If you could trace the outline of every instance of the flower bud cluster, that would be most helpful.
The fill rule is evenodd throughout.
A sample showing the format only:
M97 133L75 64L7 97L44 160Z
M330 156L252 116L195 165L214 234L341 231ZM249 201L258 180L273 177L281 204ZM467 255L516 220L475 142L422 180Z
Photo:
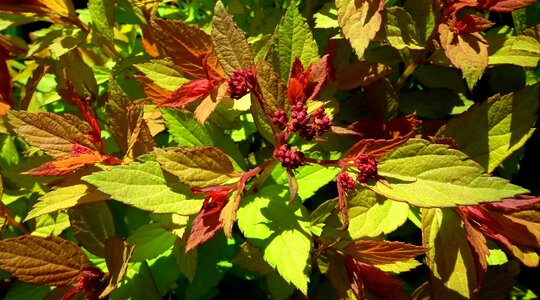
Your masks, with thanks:
M314 137L319 136L330 130L333 123L326 114L324 108L319 108L310 114L309 115L307 105L301 102L297 102L291 106L291 113L290 118L287 118L287 113L282 109L276 110L273 114L272 123L277 126L282 130L287 130L292 133L297 132L306 140L310 142Z
M244 70L234 70L233 74L228 81L229 86L227 91L231 98L235 99L239 99L245 96L249 91L250 82L254 82L254 74L252 68L248 68Z
M355 185L356 184L354 180L348 173L344 172L340 173L337 178L339 184L340 184L343 190L346 192L350 190L354 189Z
M357 175L357 181L360 183L366 183L369 179L373 179L378 177L378 162L373 158L371 158L365 154L361 153L363 154L359 154L355 160L355 163L359 171Z
M279 149L275 150L273 154L276 159L281 162L283 167L291 169L295 169L306 164L305 159L303 152L295 148L292 148L288 145L282 145Z

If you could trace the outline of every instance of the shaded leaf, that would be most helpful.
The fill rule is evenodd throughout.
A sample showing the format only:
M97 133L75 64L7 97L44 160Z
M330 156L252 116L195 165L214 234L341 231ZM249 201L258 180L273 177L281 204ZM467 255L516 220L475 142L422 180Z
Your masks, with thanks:
M406 48L411 49L423 49L423 47L419 40L416 30L416 25L411 15L403 8L397 7L386 8L383 14L385 20L383 28L384 30L383 34L393 48L402 49Z
M422 209L422 222L423 242L424 246L430 248L427 254L427 264L430 270L430 280L432 297L439 299L469 299L473 297L473 293L478 286L474 258L466 237L463 231L463 225L458 215L450 209Z
M134 250L134 246L130 245L120 237L116 236L112 236L105 242L105 259L109 273L107 286L103 290L100 295L101 299L113 292L122 281L128 269L128 263L130 260Z
M366 86L389 75L392 71L391 67L381 64L362 61L357 61L336 72L336 78L334 84L337 89L344 90L350 90L362 86Z
M88 8L94 25L98 30L108 41L112 41L114 36L114 32L113 28L114 26L114 15L115 5L116 0L109 1L97 0L89 0L88 4Z
M88 204L80 205L74 208L71 208L68 212L71 228L75 236L82 246L90 252L100 257L105 257L105 249L107 239L115 234L115 228L112 214L109 208L105 202L100 202Z
M286 92L286 87L279 76L274 70L272 66L266 61L261 59L258 62L256 66L257 71L256 76L264 98L263 97L264 104L268 107L269 111L273 112L281 108L283 109L285 106Z
M508 64L512 64L524 67L537 67L540 61L540 42L536 39L532 37L521 35L517 36L497 35L487 35L485 38L489 45L488 53L489 55L489 65Z
M382 23L382 13L384 6L384 1L378 0L367 0L363 1L353 0L336 0L337 13L338 17L338 22L341 28L343 34L349 41L357 56L361 59L371 40L373 39L380 28Z
M159 163L152 161L148 161L143 164L139 163L133 163L129 165L113 167L108 170L91 174L82 178L83 180L92 184L105 193L111 195L111 198L132 206L157 213L176 213L184 215L194 214L199 211L202 204L202 200L192 194L187 186L175 183L168 183L168 179L161 169Z
M497 95L479 104L475 104L464 113L451 120L439 131L438 136L444 135L454 138L460 150L476 161L490 173L515 151L522 147L533 133L537 117L539 105L539 91L540 85L536 84L513 93L501 96Z
M0 268L6 271L26 283L47 285L52 286L62 286L71 285L77 283L81 275L81 270L86 267L90 266L88 260L82 251L76 244L58 237L51 236L43 238L29 235L25 235L17 238L13 238L0 241Z

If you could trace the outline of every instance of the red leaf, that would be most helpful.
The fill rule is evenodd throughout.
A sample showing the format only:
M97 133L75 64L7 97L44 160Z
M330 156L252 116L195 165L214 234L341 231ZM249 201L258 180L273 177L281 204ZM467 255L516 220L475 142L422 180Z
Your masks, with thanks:
M513 212L521 210L527 208L536 204L540 203L540 196L531 196L521 195L514 199L505 199L499 202L488 203L484 205L487 209L502 212Z
M6 110L13 107L12 88L11 76L10 76L8 67L6 62L6 58L0 50L0 116L6 115Z
M206 79L201 79L188 82L184 84L176 91L167 98L164 103L161 104L162 106L183 108L187 105L208 94L214 89L214 84L210 80Z
M476 273L478 288L480 287L483 281L484 274L487 270L487 256L489 256L489 251L486 240L480 231L476 230L474 226L470 222L467 218L465 213L459 208L456 210L461 217L463 221L466 234L467 240L472 252L476 267L475 269Z
M457 20L455 27L459 30L457 31L468 33L481 32L489 28L495 24L486 19L480 17L476 15L467 15Z
M293 63L293 64L289 81L287 94L290 103L293 104L300 101L301 102L312 100L316 97L328 77L329 69L328 59L329 55L326 55L317 62L311 63L306 71L304 71L303 66L297 57Z
M479 0L478 3L477 8L491 11L495 12L506 13L512 12L518 9L524 8L533 4L537 2L537 0Z
M352 242L343 249L343 253L347 254L357 260L365 263L374 265L379 264L390 264L395 262L408 260L425 253L429 249L424 247L400 242L363 240L358 240Z
M199 214L193 222L190 235L186 245L186 252L188 252L192 249L204 243L213 237L217 231L223 228L223 224L220 220L220 214L228 199L228 193L224 190L219 192L211 192L206 198Z
M359 262L350 256L346 256L345 261L351 282L351 286L357 298L362 300L362 295L361 288L362 286L378 296L386 299L393 300L409 299L409 298L404 291L400 282L379 269L373 266Z

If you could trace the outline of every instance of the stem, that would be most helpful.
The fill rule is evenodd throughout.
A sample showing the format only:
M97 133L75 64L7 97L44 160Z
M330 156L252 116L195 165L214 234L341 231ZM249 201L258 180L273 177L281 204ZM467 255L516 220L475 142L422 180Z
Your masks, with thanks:
M415 61L417 60L415 57L414 61L409 64L399 78L394 84L394 89L395 91L399 91L403 86L410 75L412 75L418 66L418 63ZM420 51L420 52L422 56L424 51Z
M334 160L322 160L318 159L306 158L306 162L312 163L324 166L342 166L344 162L343 161L342 159Z
M5 205L4 203L0 202L0 216L6 218L8 224L16 228L20 231L25 234L30 234L30 231L21 224L15 220L13 216Z

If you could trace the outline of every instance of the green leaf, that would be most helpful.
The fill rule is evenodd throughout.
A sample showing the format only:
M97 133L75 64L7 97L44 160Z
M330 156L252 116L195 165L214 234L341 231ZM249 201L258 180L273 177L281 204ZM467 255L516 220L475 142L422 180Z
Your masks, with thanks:
M287 281L295 285L302 293L307 294L307 287L311 265L310 260L310 252L312 248L309 217L305 208L301 206L300 201L296 201L291 205L287 204L289 197L288 192L283 186L273 185L265 187L257 196L249 196L243 200L242 206L238 211L238 224L241 230L251 243L262 250L263 257L272 267L276 268L280 275Z
M192 194L187 186L173 182L176 180L166 177L161 169L159 163L152 161L148 161L143 164L139 163L135 163L125 166L119 166L113 167L108 170L91 174L82 178L84 180L94 185L101 191L110 195L114 199L137 208L150 211L157 213L176 213L184 215L194 214L198 212L202 204L202 200L198 199Z
M410 14L404 9L400 7L392 7L386 9L383 14L386 22L384 24L384 33L386 38L392 47L399 49L407 48L410 49L423 49L423 46L420 44L414 21Z
M315 24L314 28L319 28L330 29L339 28L339 25L337 21L337 11L335 3L329 2L324 4L322 8L316 13L314 14Z
M539 107L539 91L540 85L537 84L503 96L496 95L481 103L474 104L469 110L448 122L445 127L441 129L438 135L450 136L454 138L460 150L476 161L490 173L514 152L523 146L533 133Z
M217 146L233 159L243 168L245 165L243 155L239 152L237 147L230 137L224 133L222 129L217 127L208 121L203 125L197 122L197 121L191 112L175 109L162 108L161 111L169 132L173 138L178 144L178 146Z
M408 272L423 264L414 259L409 259L411 260L403 261L398 261L391 264L377 265L373 265L376 267L380 269L385 272L396 273Z
M490 202L528 192L527 190L511 184L506 180L484 174L484 169L461 152L451 149L444 145L432 144L422 139L411 139L403 146L386 155L380 162L379 169L379 175L387 182L378 181L369 187L374 191L391 199L402 201L421 207L450 207L458 205L473 205L485 202Z
M116 290L110 294L109 299L112 300L122 300L126 299L139 300L162 300L161 296L157 290L147 263L144 261L130 264L124 280Z
M278 73L285 82L289 80L292 64L297 56L304 66L319 59L318 46L315 41L312 33L306 21L299 12L294 2L288 8L280 23L276 29L273 42L274 46L274 65Z
M407 114L416 113L417 117L433 119L445 119L450 115L454 115L462 113L475 103L461 94L457 94L447 89L438 89L430 89L419 91L405 91L400 93L398 103L400 112Z
M488 65L488 44L482 35L478 32L472 33L456 33L446 24L443 23L439 25L440 41L442 46L445 50L445 55L452 63L456 67L462 71L464 80L466 80L469 90L472 90L477 81L483 74Z
M189 285L186 292L185 300L192 300L199 299L206 295L222 280L226 273L232 266L231 259L234 255L236 251L235 243L235 239L227 239L221 231L220 231L211 239L197 248L198 254L196 272L192 282Z
M431 32L435 29L438 17L437 15L440 10L440 6L441 6L439 2L420 0L406 0L403 6L406 11L410 14L416 26L419 40L422 44L426 41ZM438 4L435 7L434 4Z
M69 217L66 213L62 213L58 212L59 213L53 213L40 216L36 218L36 222L35 229L32 233L32 235L45 237L50 236L57 236L61 234L64 230L70 227Z
M171 60L166 58L164 59L155 59L148 62L136 64L133 66L143 73L158 86L170 91L175 91L179 88L185 83L189 81L175 65Z
M165 229L158 223L151 223L143 226L136 230L132 235L128 237L127 241L130 245L134 245L135 249L133 252L131 261L136 262L154 258L171 248L174 244L176 240L176 236L175 236Z
M430 270L430 278L433 299L471 299L473 291L477 286L475 264L472 252L467 241L466 235L460 217L452 210L435 208L433 209L423 209L422 222L423 226L422 231L424 240L423 245L430 248L427 254L427 263Z
M174 258L173 251L177 251L180 249L172 249L164 252L160 255L154 259L147 261L150 267L151 273L157 288L159 292L164 297L175 283L175 282L181 274L181 273L176 263Z
M84 183L83 183L73 185L64 187L59 187L47 193L38 199L38 201L32 208L24 220L29 220L36 217L59 210L73 207L77 205L107 200L109 196Z
M537 67L540 61L540 42L532 37L521 35L517 36L497 35L486 35L486 39L489 45L489 65L508 64L512 64L524 67L530 67L534 68Z
M212 39L216 53L225 72L232 76L234 70L243 70L253 65L253 59L251 49L242 31L236 24L231 15L228 14L222 2L218 1L215 6L214 15L212 19Z
M234 169L232 164L228 157L219 148L213 147L194 147L192 148L178 147L179 148L155 149L157 160L163 169L172 174L178 176L181 182L191 186L200 188L219 185L232 178L234 174Z
M45 49L49 49L53 55L57 58L67 53L78 46L85 38L85 33L80 30L81 29L74 27L69 28L63 28L56 30L51 30L45 35L37 39L35 43L30 46L28 50L28 56L31 56Z
M325 185L334 180L339 172L339 168L333 167L325 167L315 164L310 164L296 170L295 175L299 187L298 196L304 201L308 199L315 194L315 192ZM286 185L288 183L287 179L287 175L279 165L272 171L272 175L278 184Z
M114 37L114 33L113 29L114 25L114 15L115 5L116 0L89 0L88 5L88 9L92 17L92 21L94 25L98 30L107 40L112 42Z
M357 56L361 59L371 40L373 39L380 28L382 23L382 15L381 13L384 7L384 1L380 0L368 0L364 1L350 0L336 0L336 4L338 17L338 22L342 30L343 35L348 39Z
M353 198L349 200L349 222L348 233L352 241L364 237L374 237L392 232L405 223L408 217L409 207L407 203L395 201L387 199L368 190L364 189L356 194Z
M69 210L68 212L71 228L78 241L90 252L100 257L105 257L105 246L107 239L115 234L115 230L113 217L108 205L104 202L97 202L78 206Z

